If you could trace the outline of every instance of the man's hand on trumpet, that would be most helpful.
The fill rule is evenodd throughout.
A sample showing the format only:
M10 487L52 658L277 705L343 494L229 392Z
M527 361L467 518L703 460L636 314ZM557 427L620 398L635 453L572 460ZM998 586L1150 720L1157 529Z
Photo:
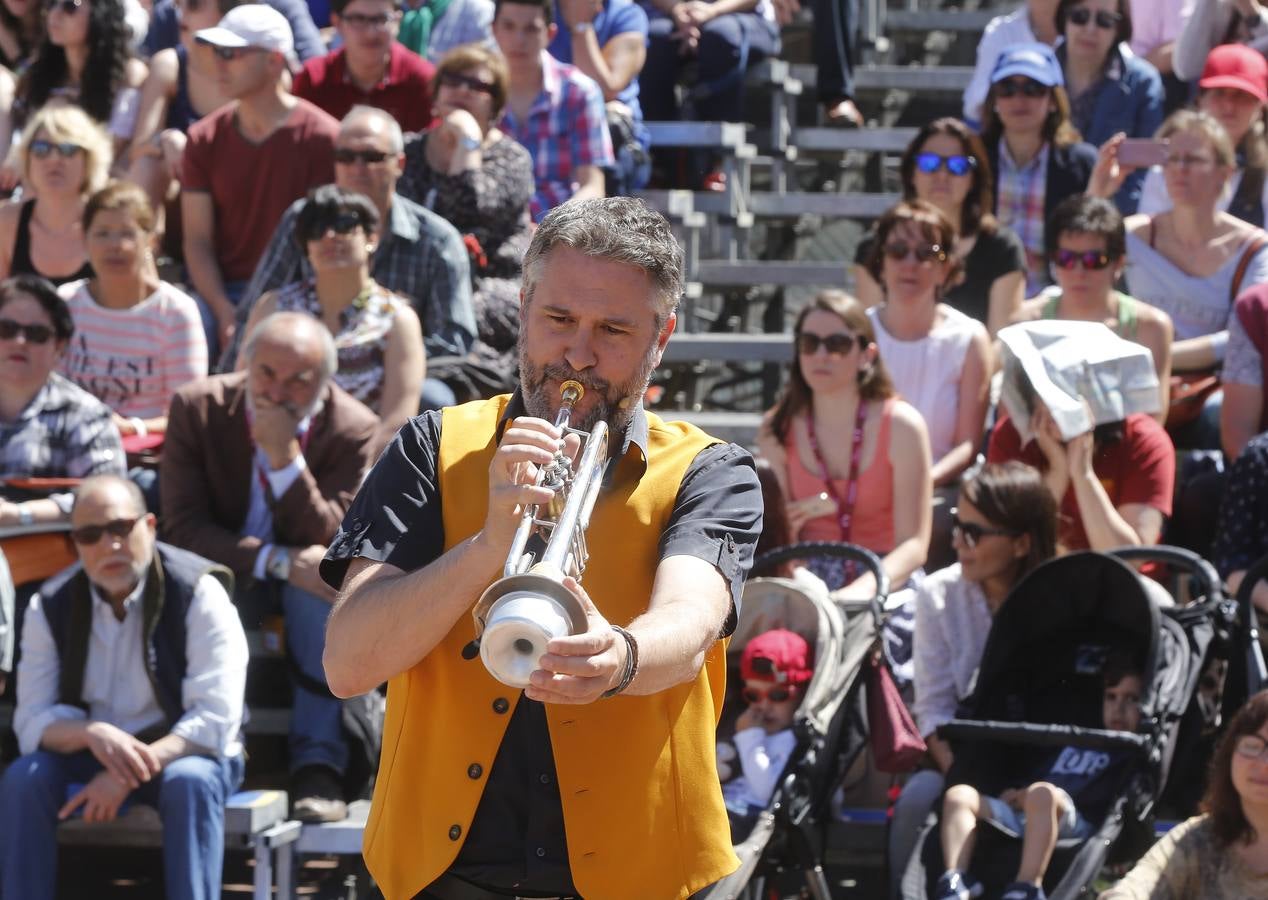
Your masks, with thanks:
M518 417L509 424L490 465L488 508L482 534L489 547L503 554L508 550L526 505L548 503L553 496L553 491L535 485L540 468L551 463L560 444L560 430L547 420L531 417ZM564 453L574 460L580 446L578 435L570 434L563 439Z
M531 683L525 690L525 697L545 703L584 704L597 700L606 691L615 686L624 668L627 645L596 607L584 589L574 578L564 578L563 584L581 603L587 617L588 627L585 633L552 639L547 645L547 651L539 661L539 669L530 676Z

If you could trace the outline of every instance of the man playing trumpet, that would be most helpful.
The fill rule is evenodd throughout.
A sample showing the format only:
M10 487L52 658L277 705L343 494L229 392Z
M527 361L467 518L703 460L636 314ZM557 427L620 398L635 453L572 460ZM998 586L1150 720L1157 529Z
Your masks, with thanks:
M666 423L642 410L642 396L676 324L675 310L682 291L682 253L663 218L635 199L610 198L567 203L544 219L524 260L520 344L521 388L516 394L424 414L404 427L368 476L322 566L323 578L342 589L330 619L324 662L331 691L347 697L390 682L383 754L364 846L369 869L387 898L587 897L596 900L682 900L736 868L714 762L714 730L724 694L724 638L735 626L740 592L761 524L760 490L749 454L682 423ZM494 680L473 650L472 606L501 574L525 505L549 502L552 492L535 484L560 447L575 456L579 441L554 426L568 379L585 388L572 411L570 426L587 432L600 419L610 426L609 461L585 538L591 552L581 584L563 581L586 613L586 631L550 640L522 693Z

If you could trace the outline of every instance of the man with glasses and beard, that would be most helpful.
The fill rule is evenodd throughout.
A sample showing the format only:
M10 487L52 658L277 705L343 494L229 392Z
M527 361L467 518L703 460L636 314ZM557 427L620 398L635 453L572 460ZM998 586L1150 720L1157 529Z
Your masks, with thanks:
M0 784L0 896L31 900L56 897L57 825L75 815L94 823L114 820L128 801L156 806L162 819L165 897L175 899L220 896L225 803L242 780L243 760L240 731L248 650L244 633L229 597L233 578L221 565L155 541L155 521L136 485L116 474L86 479L76 493L70 522L80 564L46 582L25 615L14 727L23 755L7 769Z
M521 387L515 394L427 413L405 426L371 471L321 567L328 584L343 586L331 616L325 661L327 678L336 696L352 696L389 681L386 737L365 846L369 869L388 898L599 897L609 900L688 897L736 868L716 770L713 737L726 679L723 638L735 627L741 588L761 525L760 489L750 454L681 422L665 422L642 408L643 393L674 329L682 285L682 252L663 217L629 197L569 202L551 213L538 228L525 258L519 348ZM563 581L587 615L587 631L550 641L523 693L494 680L473 651L472 605L501 574L524 504L548 501L552 491L535 485L536 473L562 449L575 455L579 442L553 426L567 379L584 385L570 424L587 430L602 419L611 429L601 488L586 535L590 555L581 584Z
M332 336L319 320L305 313L277 313L261 321L247 338L243 350L247 370L200 381L181 389L173 398L160 473L160 485L165 533L172 543L229 567L244 587L235 599L248 623L270 610L280 597L295 689L290 734L292 816L305 821L332 821L346 817L342 779L349 767L349 745L343 733L340 702L326 693L321 663L326 621L334 594L318 577L317 567L369 464L378 420L367 408L331 382L337 359Z

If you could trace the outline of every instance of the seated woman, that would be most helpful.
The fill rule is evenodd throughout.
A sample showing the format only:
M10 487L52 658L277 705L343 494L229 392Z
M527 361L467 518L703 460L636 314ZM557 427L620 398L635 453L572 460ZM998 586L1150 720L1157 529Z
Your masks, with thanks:
M1141 344L1151 351L1160 386L1160 422L1165 418L1170 370L1172 326L1166 314L1114 288L1125 264L1125 234L1122 216L1109 200L1075 194L1059 205L1047 227L1048 256L1058 285L1026 303L1014 321L1057 319L1102 322L1122 338Z
M983 104L991 82L991 75L999 55L1012 46L1039 42L1052 47L1061 36L1056 27L1055 13L1059 0L1027 0L1024 4L1008 12L994 17L987 25L977 45L972 78L963 95L963 114L965 121L974 126L981 124Z
M34 0L0 0L0 66L12 73L21 73L30 62L43 36L44 28L44 5Z
M334 336L339 359L334 381L380 416L378 447L385 446L407 419L417 414L426 369L420 322L408 300L386 291L369 276L369 263L379 222L377 210L367 198L330 184L312 190L296 221L295 239L305 250L315 278L294 283L264 294L253 308L244 332L250 334L256 324L276 311L305 311L322 320ZM246 361L239 357L238 368L244 368Z
M791 540L853 542L881 555L884 569L894 587L904 584L925 562L930 530L929 442L919 414L896 396L877 351L871 324L859 303L840 291L823 291L803 309L794 328L797 350L786 387L777 405L766 414L758 438L759 451L770 461L787 499L788 526ZM816 559L808 565L833 590L845 585L850 597L871 597L876 588L871 573L852 581L841 560Z
M0 471L10 478L81 478L97 474L125 475L125 455L109 409L104 404L54 371L75 330L69 307L46 280L27 275L0 281ZM68 492L33 499L31 494L0 487L0 527L68 520L73 496Z
M62 287L76 325L76 336L59 367L62 373L112 408L116 425L123 436L165 432L169 402L178 388L207 374L208 354L197 303L177 288L157 278L153 262L154 216L144 191L128 182L113 182L88 200L83 225L94 277Z
M922 127L906 150L900 166L904 200L922 200L938 207L958 229L953 254L963 262L963 279L943 291L942 302L986 325L991 336L1017 312L1025 295L1026 265L1025 250L1016 234L994 218L993 174L981 139L963 123L953 118L940 118ZM871 234L858 245L853 270L858 298L868 307L882 303L883 291L864 265L876 241Z
M1268 432L1249 440L1227 472L1210 558L1231 593L1239 590L1248 570L1268 553ZM1260 581L1254 587L1251 600L1264 616L1268 616L1268 582Z
M952 762L951 746L936 735L937 727L955 717L956 709L971 691L993 618L1015 585L1032 569L1056 555L1057 505L1037 470L1018 462L985 465L963 482L951 530L957 563L927 576L917 590L914 636L914 717L928 747L934 767L918 771L908 780L895 806L889 845L891 871L900 876L928 813L944 788L944 777Z
M1096 163L1096 150L1083 141L1070 121L1070 107L1064 86L1064 75L1053 51L1042 43L1016 45L999 54L982 112L982 134L994 180L995 213L999 221L1016 232L1027 252L1027 293L1033 295L1048 282L1044 237L1045 223L1061 199L1084 190Z
M1168 831L1120 882L1101 894L1099 900L1148 900L1160 897L1200 897L1204 900L1237 900L1265 896L1268 866L1268 741L1268 690L1253 695L1232 719L1211 760L1207 789L1202 804L1202 814L1191 818Z
M532 229L529 202L535 189L531 157L522 145L495 127L507 98L508 77L505 60L499 53L477 44L452 49L439 63L434 80L436 126L406 142L404 168L397 185L397 193L431 209L468 237L471 248L472 297L481 341L503 354L514 349L518 333L521 263Z
M1268 372L1268 285L1259 284L1244 290L1234 303L1234 314L1229 321L1229 342L1224 366L1221 372L1223 399L1220 414L1221 445L1228 461L1238 457L1252 438L1268 429L1268 397L1265 393L1265 377Z
M77 107L59 103L46 106L29 121L16 157L20 173L35 197L0 206L0 277L28 274L41 276L58 285L91 277L92 273L81 226L87 199L106 184L111 158L110 141L104 130Z

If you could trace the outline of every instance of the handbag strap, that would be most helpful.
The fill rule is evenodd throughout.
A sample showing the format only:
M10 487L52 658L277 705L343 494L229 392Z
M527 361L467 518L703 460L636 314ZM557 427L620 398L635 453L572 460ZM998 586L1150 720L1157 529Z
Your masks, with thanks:
M857 498L857 488L864 429L867 409L866 401L860 397L858 404L853 432L850 470L844 494L839 494L831 477L817 437L813 409L807 415L807 428L809 444L818 466L827 491L837 506L838 520L842 533L842 542L849 542L851 536L853 511Z
M1268 242L1268 238L1261 234L1251 239L1243 253L1234 274L1230 287L1230 304L1235 302L1245 275L1254 257Z

